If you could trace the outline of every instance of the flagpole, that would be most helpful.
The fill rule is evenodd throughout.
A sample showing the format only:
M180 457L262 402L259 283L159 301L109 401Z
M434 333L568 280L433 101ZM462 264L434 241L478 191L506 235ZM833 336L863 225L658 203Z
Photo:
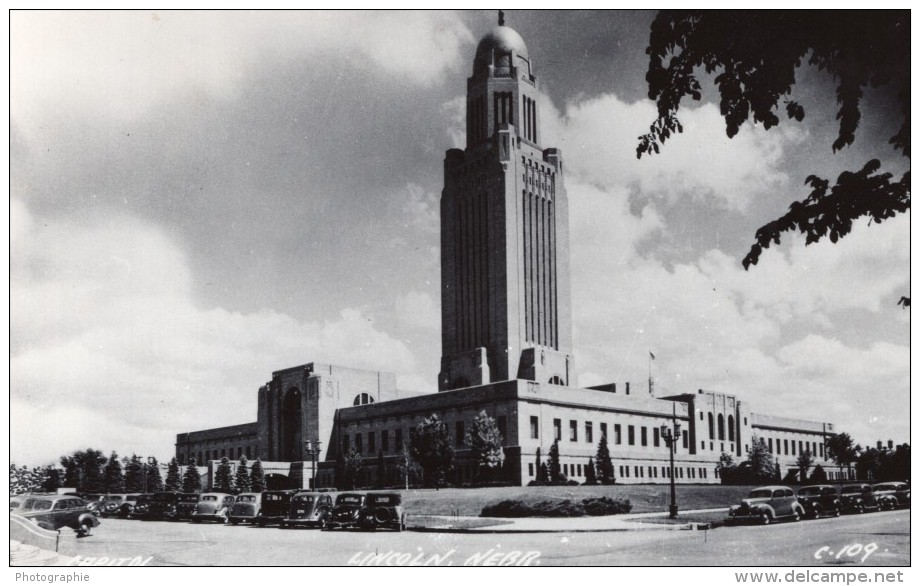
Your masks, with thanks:
M648 364L649 374L649 392L650 396L653 395L653 383L651 366L652 358L652 354L649 348Z

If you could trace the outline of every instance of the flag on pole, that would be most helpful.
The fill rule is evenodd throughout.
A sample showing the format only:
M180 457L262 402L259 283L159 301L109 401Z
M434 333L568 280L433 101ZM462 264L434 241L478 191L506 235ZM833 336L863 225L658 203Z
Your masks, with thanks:
M654 360L656 359L655 355L649 349L649 354L651 359Z

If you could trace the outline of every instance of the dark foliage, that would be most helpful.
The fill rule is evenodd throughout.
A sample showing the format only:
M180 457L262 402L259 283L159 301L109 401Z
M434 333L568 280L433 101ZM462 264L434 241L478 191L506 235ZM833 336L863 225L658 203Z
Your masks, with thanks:
M436 414L432 414L410 431L410 439L409 446L410 454L423 470L425 487L437 487L444 483L447 473L452 467L454 452L450 444L449 433L446 426Z
M133 454L127 461L124 468L125 484L125 490L129 493L139 493L144 492L144 486L143 471L140 456Z
M147 470L146 483L146 492L150 493L162 491L164 488L164 484L157 459L151 456L148 463L145 465Z
M589 461L586 467L585 478L584 485L593 485L597 484L597 479L594 462L593 458L589 458Z
M201 477L198 471L195 458L191 458L189 465L187 466L183 476L181 488L182 492L193 493L200 492L202 488Z
M549 461L548 467L549 475L548 479L551 484L562 484L566 479L562 476L559 454L558 438L553 443L549 451L548 457Z
M222 457L214 476L214 490L218 492L229 493L233 491L233 482L232 467L227 457Z
M828 458L835 462L842 473L844 467L849 471L853 463L857 458L859 454L859 448L854 443L849 434L844 433L840 433L828 437L826 440L826 453Z
M596 473L597 481L601 484L608 485L615 483L614 471L614 467L611 459L606 435L601 435L596 454Z
M702 88L696 72L703 70L713 77L721 99L720 108L729 138L735 136L748 118L768 129L779 124L782 116L802 122L806 110L790 98L798 69L805 63L833 77L836 87L838 134L831 147L835 152L853 143L861 117L860 103L867 88L887 87L897 96L900 126L887 143L902 156L910 158L910 12L905 10L838 11L661 11L651 26L648 75L649 97L657 102L658 116L637 147L637 156L656 153L671 135L684 131L677 116L683 98L702 100ZM850 232L854 220L868 215L869 221L878 223L910 209L910 173L894 180L890 173L879 173L880 162L873 158L861 170L842 173L834 185L812 174L805 182L813 190L805 200L793 203L786 215L761 227L743 264L746 269L757 263L763 249L779 243L782 232L798 231L806 235L806 245L828 237L833 243Z
M248 461L245 455L241 455L237 468L234 480L237 491L241 493L251 491L251 481L248 466Z
M827 475L823 467L819 464L815 466L809 479L810 483L824 483L828 481Z
M257 458L257 459L253 464L250 474L251 492L261 493L266 489L264 472L262 467L261 460Z
M568 499L562 500L547 500L533 503L517 500L505 500L495 504L484 507L480 513L480 517L503 517L510 518L533 517L569 517L598 516L624 514L631 511L631 502L627 499L614 499L607 497L589 498L574 502Z
M117 454L113 451L105 465L104 472L104 484L106 493L125 493L125 480L122 465L118 458Z
M168 464L167 474L165 484L165 491L178 491L181 487L181 480L178 463L175 457L173 457Z

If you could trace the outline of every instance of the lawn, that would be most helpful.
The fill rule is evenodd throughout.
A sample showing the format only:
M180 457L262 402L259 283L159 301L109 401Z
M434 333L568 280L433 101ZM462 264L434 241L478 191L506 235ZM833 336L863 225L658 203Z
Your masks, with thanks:
M508 499L514 499L530 502L557 499L581 500L585 498L606 496L613 498L629 499L632 505L632 513L667 511L669 502L669 485L614 485L606 486L497 487L479 488L415 489L403 493L403 508L409 515L441 515L478 516L484 506ZM695 485L678 485L677 490L677 499L680 510L703 509L726 507L736 503L750 491L750 486Z

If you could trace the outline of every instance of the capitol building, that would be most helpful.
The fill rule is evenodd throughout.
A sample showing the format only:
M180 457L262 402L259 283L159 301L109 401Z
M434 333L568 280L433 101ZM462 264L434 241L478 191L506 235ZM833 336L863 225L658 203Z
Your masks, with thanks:
M450 481L458 485L472 481L477 471L463 437L481 410L494 417L503 438L505 481L523 486L536 478L537 450L545 456L556 439L563 473L570 479L584 482L589 458L595 457L599 439L606 435L617 483L669 483L669 449L659 429L679 423L682 431L674 449L676 483L720 483L716 466L723 451L742 461L754 441L763 441L785 475L806 450L825 468L833 467L825 451L825 439L836 432L832 423L779 417L753 412L733 395L692 388L664 394L647 382L578 387L571 315L569 224L563 152L541 144L538 76L522 36L502 23L479 40L467 84L465 149L447 149L444 160L444 186L440 202L442 355L439 376L429 395L398 391L394 374L313 362L277 370L257 392L257 420L253 423L177 434L176 455L179 464L207 463L212 475L221 457L260 459L277 488L309 487L315 474L316 486L335 486L336 459L352 448L366 458L361 485L399 485L396 463L413 427L434 413L447 425L456 455ZM320 446L315 470L306 448ZM380 453L387 465L377 471Z

